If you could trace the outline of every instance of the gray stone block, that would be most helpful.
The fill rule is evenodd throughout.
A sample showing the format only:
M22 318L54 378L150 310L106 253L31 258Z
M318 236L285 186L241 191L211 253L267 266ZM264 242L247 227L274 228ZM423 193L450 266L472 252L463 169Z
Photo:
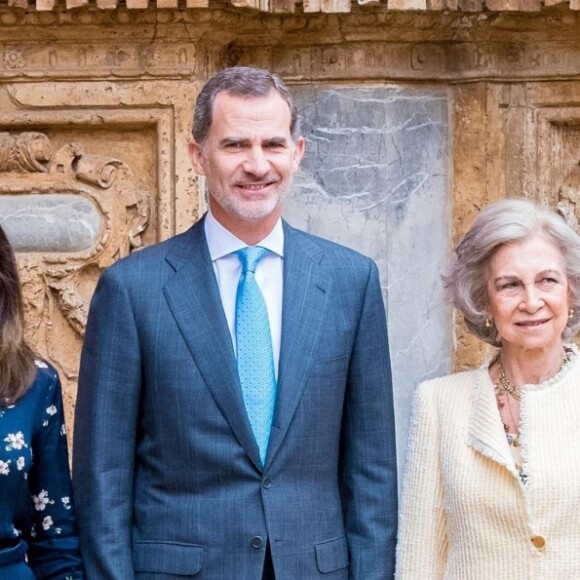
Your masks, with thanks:
M294 87L293 91L303 118L302 129L307 141L307 151L286 203L284 215L293 225L351 247L375 259L379 267L388 314L397 422L399 464L402 469L410 404L414 389L420 381L450 372L452 360L452 331L450 309L445 305L440 275L448 253L451 225L449 183L449 127L447 94L441 90L384 87L378 88L321 87Z
M0 195L0 222L16 252L77 252L88 249L98 240L100 229L100 215L95 205L82 196L71 194L24 194L20 195Z

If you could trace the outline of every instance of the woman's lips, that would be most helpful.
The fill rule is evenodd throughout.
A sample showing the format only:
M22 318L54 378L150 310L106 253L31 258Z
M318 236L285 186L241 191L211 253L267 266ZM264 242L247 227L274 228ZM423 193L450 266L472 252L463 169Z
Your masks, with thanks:
M529 327L534 328L532 327L537 327L542 325L549 321L549 319L540 319L542 320L521 321L516 323L517 326Z

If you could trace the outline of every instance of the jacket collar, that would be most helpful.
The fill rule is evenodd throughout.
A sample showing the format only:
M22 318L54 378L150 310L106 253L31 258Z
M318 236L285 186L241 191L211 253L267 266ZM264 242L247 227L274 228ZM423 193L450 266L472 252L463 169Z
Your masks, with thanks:
M504 430L498 410L494 390L494 386L489 375L487 363L476 371L476 380L471 412L468 424L468 444L480 453L504 467L519 480L519 476Z

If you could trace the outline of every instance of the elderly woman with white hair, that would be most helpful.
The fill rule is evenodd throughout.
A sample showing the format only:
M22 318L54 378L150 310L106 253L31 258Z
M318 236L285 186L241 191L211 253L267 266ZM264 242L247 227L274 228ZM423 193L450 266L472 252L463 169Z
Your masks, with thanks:
M410 427L400 520L396 576L398 580L555 580L580 579L580 357L571 341L580 327L580 237L556 214L524 200L502 200L485 208L455 250L444 280L448 294L471 332L498 350L481 368L423 382L416 391Z

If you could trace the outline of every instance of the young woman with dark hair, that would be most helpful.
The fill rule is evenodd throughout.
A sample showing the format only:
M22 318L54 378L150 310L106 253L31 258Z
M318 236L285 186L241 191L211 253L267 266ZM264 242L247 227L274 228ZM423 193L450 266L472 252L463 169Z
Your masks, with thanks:
M14 253L4 232L0 226L0 580L76 580L85 578L80 556L70 480L67 446L60 381L54 368L36 357L24 338L24 319L21 288Z

